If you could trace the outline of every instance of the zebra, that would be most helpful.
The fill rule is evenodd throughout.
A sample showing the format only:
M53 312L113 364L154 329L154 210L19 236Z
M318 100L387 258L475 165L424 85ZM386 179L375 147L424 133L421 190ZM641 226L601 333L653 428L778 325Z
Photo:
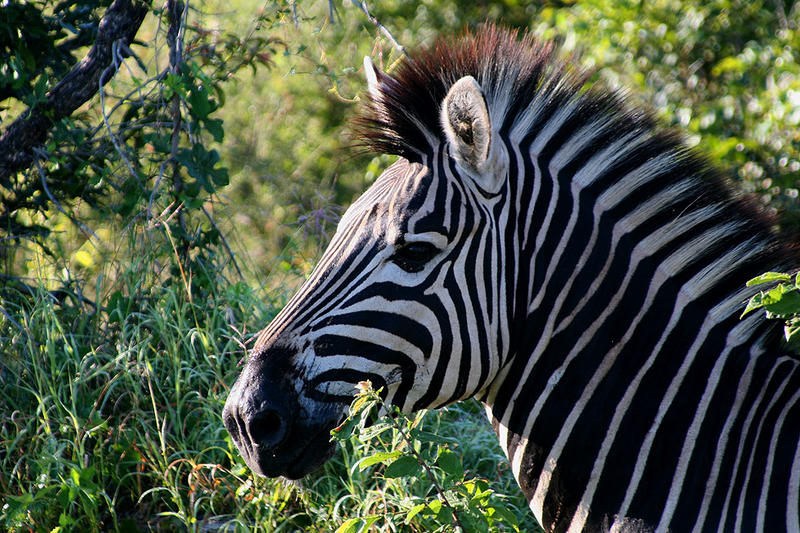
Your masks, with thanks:
M346 415L357 382L368 380L404 412L437 408L470 397L480 399L536 520L549 532L800 532L800 358L781 345L781 324L755 312L741 318L744 303L758 290L744 283L762 272L798 268L790 241L770 229L770 221L728 187L717 172L676 133L660 128L652 115L595 82L553 44L519 32L491 25L440 40L411 54L389 75L364 58L368 90L355 129L364 148L400 157L346 210L328 247L306 282L258 337L223 409L223 421L248 466L258 475L298 479L319 467L335 453L328 434Z

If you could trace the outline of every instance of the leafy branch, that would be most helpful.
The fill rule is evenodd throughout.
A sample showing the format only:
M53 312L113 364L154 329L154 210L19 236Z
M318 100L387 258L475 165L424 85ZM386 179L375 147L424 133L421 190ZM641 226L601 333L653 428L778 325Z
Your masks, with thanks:
M748 286L779 282L772 289L760 291L750 299L741 317L743 317L754 310L764 309L768 319L781 319L785 321L784 330L785 339L790 346L795 349L800 348L800 272L793 276L785 273L773 272L768 272L746 282Z
M0 138L0 185L9 186L8 179L11 174L30 167L35 157L32 149L43 142L53 124L62 118L67 117L96 94L97 90L112 78L119 64L115 59L117 52L128 56L129 48L148 10L147 5L137 0L115 0L106 12L99 24L96 40L85 57L43 98L41 103L30 107L5 130Z
M396 407L387 405L381 397L381 391L373 390L370 382L366 381L358 384L359 393L351 406L350 415L342 424L331 432L332 439L341 443L351 440L372 445L372 452L353 465L361 472L376 467L376 474L388 484L401 482L416 483L422 474L434 489L428 497L403 499L384 506L380 514L373 513L348 519L339 526L336 533L364 533L378 520L402 516L405 525L426 531L441 531L482 532L504 530L519 531L517 520L495 497L486 480L473 477L464 470L460 457L452 448L458 444L456 440L426 431L421 428L425 412L421 411L411 419ZM383 439L384 435L391 435L391 439ZM379 418L378 413L389 413Z

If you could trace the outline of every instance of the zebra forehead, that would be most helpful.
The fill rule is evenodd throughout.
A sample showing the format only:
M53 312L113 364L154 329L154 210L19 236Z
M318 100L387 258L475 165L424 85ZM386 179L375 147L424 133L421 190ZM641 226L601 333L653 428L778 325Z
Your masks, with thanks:
M381 220L385 223L389 221L398 222L402 219L411 216L412 212L407 209L407 205L414 195L424 193L425 186L430 180L428 168L424 166L401 158L384 171L378 178L347 210L340 220L338 226L339 232L352 225L361 223L366 218L371 218L373 222Z
M439 121L441 104L453 83L466 76L473 76L482 88L495 129L508 128L518 120L527 118L527 111L536 94L543 96L549 106L562 104L579 94L588 76L571 62L559 59L556 47L550 42L539 41L529 34L486 24L475 32L466 31L455 38L441 38L431 46L410 53L392 73L378 76L378 92L367 96L355 124L359 146L381 153L397 154L412 160L419 160L420 156L431 153L434 144L445 140ZM593 93L584 96L589 106L597 109L608 107L598 102L598 97L606 103L618 100L613 94Z

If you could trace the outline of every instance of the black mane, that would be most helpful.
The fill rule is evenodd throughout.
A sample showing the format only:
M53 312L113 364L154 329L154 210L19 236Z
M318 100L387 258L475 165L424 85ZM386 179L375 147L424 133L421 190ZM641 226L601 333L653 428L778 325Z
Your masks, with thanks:
M682 134L659 126L650 111L628 104L621 93L606 89L600 84L587 83L591 75L579 68L573 60L560 58L558 48L553 42L539 41L529 34L486 24L475 32L467 31L458 36L438 39L432 46L410 53L391 74L377 73L381 97L367 96L354 123L358 145L371 151L398 155L418 162L445 138L440 122L440 105L453 83L467 75L473 76L482 87L494 126L502 135L508 133L518 120L525 119L531 122L530 136L535 134L538 126L564 106L572 106L572 124L597 123L604 131L605 141L638 131L649 137L644 148L653 158L670 152L682 161L672 180L691 175L698 177L693 195L699 204L722 204L723 217L748 221L753 235L760 234L769 242L768 251L761 259L765 269L796 270L798 252L794 237L775 235L776 221L755 201L736 193L719 171L700 154L686 145ZM535 118L529 115L533 102L540 106ZM779 337L782 322L774 321L775 337Z
M654 121L649 113L629 109L617 93L585 85L591 75L577 67L573 61L562 59L554 42L536 40L532 35L488 24L475 32L467 31L456 37L438 39L432 46L420 49L406 57L391 74L378 74L383 98L376 100L367 96L355 124L359 145L379 153L389 153L412 159L431 150L431 139L444 140L439 120L440 104L455 81L467 75L473 76L482 87L495 124L502 124L501 130L510 128L516 119L526 112L534 97L547 99L550 107L554 109L571 101L579 94L581 110L591 115L604 114L615 115L621 126L628 128L653 128Z

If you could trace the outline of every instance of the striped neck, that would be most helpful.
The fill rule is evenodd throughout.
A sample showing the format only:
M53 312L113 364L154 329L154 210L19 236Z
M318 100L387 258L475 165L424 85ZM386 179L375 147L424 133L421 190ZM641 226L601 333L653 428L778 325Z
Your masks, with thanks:
M517 280L510 360L483 397L513 470L540 523L565 531L624 519L636 526L668 524L679 507L679 491L686 483L698 483L688 465L709 477L738 476L734 466L753 426L745 424L749 391L772 387L774 395L760 399L791 410L800 386L796 359L778 354L778 325L754 314L740 321L743 304L757 289L744 286L747 280L765 271L786 268L785 255L765 226L727 195L716 176L669 135L655 133L652 128L629 128L625 117L598 115L587 126L575 127L576 117L587 119L579 100L559 113L525 119L532 133L509 130L510 171L518 231L507 245L516 247L519 261L506 266ZM718 503L726 497L717 493L716 500L695 498L706 519L734 525ZM797 448L797 427L778 446L785 454ZM764 429L762 441L770 444L783 421ZM678 469L660 474L651 462L662 461ZM698 451L693 445L702 436L710 450ZM728 408L739 401L740 413L729 415ZM603 494L595 489L605 479ZM728 504L737 511L739 501Z

